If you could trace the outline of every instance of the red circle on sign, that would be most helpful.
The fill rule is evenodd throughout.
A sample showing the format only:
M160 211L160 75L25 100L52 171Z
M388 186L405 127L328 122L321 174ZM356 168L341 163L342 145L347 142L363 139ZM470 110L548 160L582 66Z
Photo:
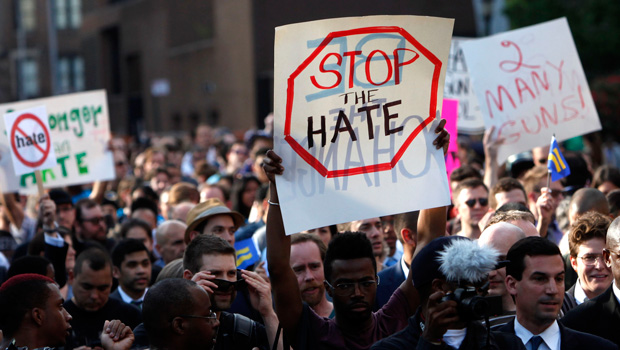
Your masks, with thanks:
M44 163L48 156L51 149L51 142L48 131L44 124L43 124L39 118L32 114L26 113L27 114L20 115L15 121L11 130L11 146L14 153L17 158L21 162L26 166L31 167L35 167L39 166ZM45 134L46 140L46 148L42 149L35 143L35 147L41 151L42 155L42 159L32 162L27 160L23 158L17 150L15 143L15 134L21 121L26 119L31 119L40 125L43 130ZM20 133L24 133L20 129Z

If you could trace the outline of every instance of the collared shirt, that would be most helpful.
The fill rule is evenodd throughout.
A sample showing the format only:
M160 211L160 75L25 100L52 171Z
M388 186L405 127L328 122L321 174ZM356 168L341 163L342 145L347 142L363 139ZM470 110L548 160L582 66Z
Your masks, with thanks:
M620 303L620 290L616 285L615 281L613 281L612 284L613 292L615 296L619 303Z
M135 300L125 293L120 285L119 286L118 288L119 294L124 302L130 304L132 304L132 302L143 302L144 296L145 296L148 289L147 287L144 292L144 293L139 299L135 299Z
M581 304L586 301L589 300L585 292L582 287L579 279L578 278L576 285L575 283L574 297L577 303L577 305Z
M543 340L538 349L539 350L560 350L561 342L560 331L559 326L555 320L546 330L539 334L538 334ZM521 339L523 343L526 347L526 349L530 350L530 346L528 343L534 334L529 331L518 322L517 318L515 318L514 329L515 327L515 334Z
M443 341L449 346L455 349L458 349L464 340L466 336L467 331L467 327L462 329L449 329L444 333L443 337Z
M403 271L405 279L407 279L407 277L409 273L409 268L404 260L404 259L402 256L400 260L401 267Z

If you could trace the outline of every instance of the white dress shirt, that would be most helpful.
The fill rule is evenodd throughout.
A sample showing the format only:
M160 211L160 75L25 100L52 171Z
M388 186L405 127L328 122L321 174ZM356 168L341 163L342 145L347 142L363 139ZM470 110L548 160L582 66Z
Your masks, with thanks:
M538 334L543 340L538 349L539 350L560 350L561 342L560 331L559 326L555 320L546 330L539 334ZM518 322L517 318L515 318L514 328L515 330L515 334L521 339L527 350L531 350L529 341L535 335L529 331Z

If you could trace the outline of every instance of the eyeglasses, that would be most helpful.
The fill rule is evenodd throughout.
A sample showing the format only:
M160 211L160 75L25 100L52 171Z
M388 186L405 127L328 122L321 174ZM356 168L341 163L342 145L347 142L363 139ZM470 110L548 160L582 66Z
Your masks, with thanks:
M376 280L367 280L347 282L339 283L334 286L331 285L328 281L324 281L327 286L337 295L342 296L348 296L352 294L355 290L356 284L362 291L367 292L371 291L373 287L379 286L379 278L380 277L376 276Z
M597 265L596 264L597 261L600 261L601 264L605 264L605 260L603 256L603 254L589 254L579 257L577 258L579 258L583 261L584 265L589 266Z
M217 320L217 316L216 313L210 310L208 316L190 315L180 315L176 317L191 318L205 319L208 320L212 325Z
M480 198L476 198L465 201L465 203L468 207L473 208L475 205L477 200L481 207L482 205L483 207L488 205L488 199L486 198L482 198L482 197Z
M98 225L103 222L105 222L105 218L103 217L92 217L94 218L84 219L80 220L83 222L88 222L94 225Z
M211 281L215 284L217 285L217 291L224 292L228 292L232 290L238 290L246 286L246 281L242 279L233 282L222 279L212 279Z

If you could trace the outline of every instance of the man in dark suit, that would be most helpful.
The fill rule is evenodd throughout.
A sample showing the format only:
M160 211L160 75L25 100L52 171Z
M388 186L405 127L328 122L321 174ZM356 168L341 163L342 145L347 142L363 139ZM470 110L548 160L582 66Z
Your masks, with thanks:
M507 258L510 262L506 270L506 286L509 293L514 297L517 311L516 319L503 326L498 330L517 335L528 349L534 350L543 349L557 350L594 348L599 349L618 349L615 345L609 341L593 335L575 331L561 325L557 321L564 295L564 263L559 249L552 241L539 237L527 237L514 244L508 252Z
M603 252L603 255L607 266L611 268L614 279L612 286L607 289L604 293L593 299L585 302L567 313L561 322L566 326L583 332L587 332L607 339L615 343L620 347L620 333L616 327L620 322L620 305L618 299L620 295L620 221L617 217L608 228L606 239L606 247Z
M375 306L375 311L379 309L388 302L395 290L404 282L409 271L409 267L411 263L417 243L417 225L419 210L410 212L398 214L394 216L394 228L400 241L403 245L403 254L400 260L392 266L379 272L378 274L380 283L377 287L376 301Z
M131 304L141 309L144 297L147 291L149 283L151 279L151 264L149 252L146 247L141 241L134 239L125 239L118 243L112 253L113 271L113 275L119 282L118 288L114 292L110 294L110 298L116 299L128 304Z

